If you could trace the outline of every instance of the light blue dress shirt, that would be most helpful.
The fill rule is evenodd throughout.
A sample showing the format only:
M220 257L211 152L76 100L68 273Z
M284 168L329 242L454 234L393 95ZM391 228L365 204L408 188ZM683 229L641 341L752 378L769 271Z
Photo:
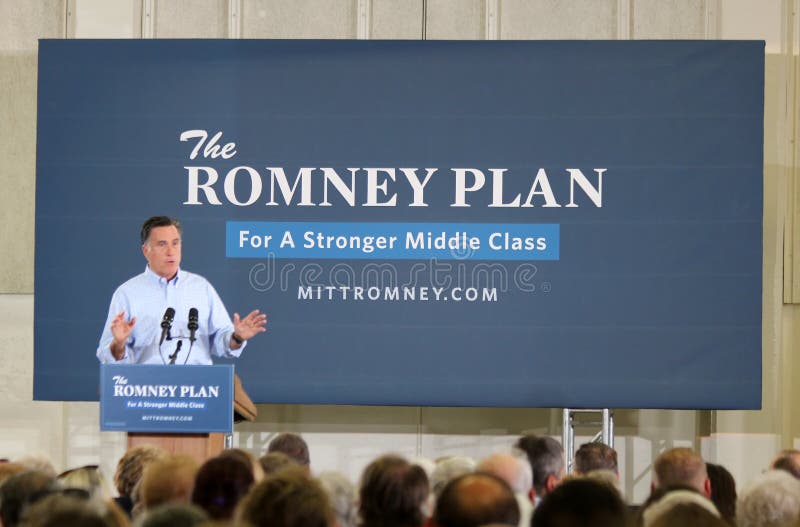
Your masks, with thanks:
M117 288L111 300L107 319L97 351L97 356L101 363L135 364L169 364L171 355L178 349L174 364L209 365L213 363L212 356L234 358L240 355L246 343L236 350L230 349L230 339L234 329L231 319L221 299L211 284L204 277L179 269L173 280L167 280L157 275L147 267L143 273L132 278ZM125 354L119 361L115 360L109 348L112 341L111 322L121 310L125 312L126 321L136 316L136 321L126 345ZM171 338L159 344L161 334L161 323L165 312L170 306L176 311L170 332ZM191 308L198 309L198 327L193 345L189 340L188 315Z

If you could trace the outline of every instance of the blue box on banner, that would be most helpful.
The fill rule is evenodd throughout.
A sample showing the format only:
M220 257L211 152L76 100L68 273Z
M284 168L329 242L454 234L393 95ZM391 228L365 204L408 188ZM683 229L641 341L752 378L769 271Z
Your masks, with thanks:
M233 365L200 366L118 365L101 365L100 377L101 383L100 407L101 411L101 430L158 433L208 433L212 432L233 433Z

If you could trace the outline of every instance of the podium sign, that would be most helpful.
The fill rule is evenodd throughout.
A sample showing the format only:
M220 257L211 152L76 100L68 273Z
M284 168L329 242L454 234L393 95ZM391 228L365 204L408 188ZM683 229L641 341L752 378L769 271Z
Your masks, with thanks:
M197 366L122 365L101 365L101 393L100 397L101 419L101 431L116 431L162 433L205 433L212 432L233 433L233 365Z

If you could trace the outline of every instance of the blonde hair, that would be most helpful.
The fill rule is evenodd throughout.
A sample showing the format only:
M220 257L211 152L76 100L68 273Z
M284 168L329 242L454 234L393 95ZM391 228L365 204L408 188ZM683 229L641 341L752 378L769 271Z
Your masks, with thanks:
M65 471L57 477L58 481L62 483L65 487L82 489L87 491L92 498L96 498L104 501L110 499L112 495L111 490L108 484L98 466L94 465L85 466Z
M114 484L120 496L132 497L136 486L139 482L142 476L144 468L153 461L167 458L169 455L166 451L158 447L151 445L144 445L131 448L121 457L117 465L114 477Z

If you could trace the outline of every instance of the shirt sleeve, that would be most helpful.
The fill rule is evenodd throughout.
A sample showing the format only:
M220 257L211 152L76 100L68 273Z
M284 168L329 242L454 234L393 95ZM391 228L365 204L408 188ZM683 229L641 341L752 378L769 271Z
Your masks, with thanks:
M112 297L105 325L100 340L96 354L99 361L104 364L114 363L121 364L133 364L132 335L126 343L125 352L123 356L120 360L116 360L111 352L110 347L113 337L111 330L111 324L113 320L119 312L124 311L127 318L131 316L130 308L122 293L117 289Z
M221 299L212 285L207 282L208 298L210 312L208 327L212 355L227 358L238 358L246 346L246 342L242 344L239 348L234 350L230 348L230 342L234 329L232 321Z

